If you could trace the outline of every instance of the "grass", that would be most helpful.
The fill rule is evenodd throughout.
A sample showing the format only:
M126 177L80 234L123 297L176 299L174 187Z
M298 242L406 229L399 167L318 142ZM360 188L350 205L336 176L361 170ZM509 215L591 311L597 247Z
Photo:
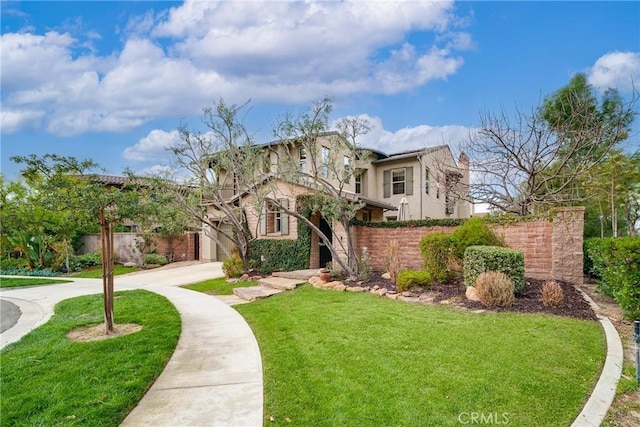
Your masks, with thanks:
M265 388L265 425L332 426L338 425L385 426L457 426L469 421L470 413L479 413L505 424L527 426L565 426L570 424L581 410L598 378L606 354L604 335L599 323L540 314L526 315L511 313L474 313L449 307L407 304L368 294L350 294L318 290L307 285L290 292L235 307L250 324L258 340L263 360Z
M259 284L254 281L228 283L225 278L219 278L183 286L184 288L208 294L213 295L233 295L233 288L256 286Z
M2 426L70 425L117 426L142 397L165 366L177 343L181 328L179 314L165 297L142 290L115 293L115 317L116 323L134 323L144 326L140 332L101 341L80 343L67 339L66 334L74 328L98 324L103 321L102 295L98 294L65 300L56 306L55 314L51 320L0 352L2 360L2 374L0 382L0 409Z
M75 278L102 278L102 266L97 266L95 267L91 267L82 271L77 273L70 275ZM135 272L141 269L137 267L127 267L120 265L114 265L114 276Z
M0 288L9 288L29 286L35 286L56 284L67 283L71 281L66 280L59 280L47 278L22 278L6 277L2 277L0 280Z

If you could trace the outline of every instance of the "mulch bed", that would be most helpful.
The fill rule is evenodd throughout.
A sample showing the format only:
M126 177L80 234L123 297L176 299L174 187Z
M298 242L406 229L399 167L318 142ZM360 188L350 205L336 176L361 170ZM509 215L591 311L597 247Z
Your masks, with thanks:
M421 289L412 290L413 294L429 293L433 295L435 302L448 301L453 304L474 310L510 311L524 313L548 313L563 316L591 320L597 320L595 313L589 304L572 284L558 281L564 292L564 303L558 307L548 307L543 305L540 297L544 280L526 278L525 287L521 293L517 294L514 303L511 307L488 307L480 302L468 300L465 295L465 287L461 276L457 278L447 283L437 283L427 290ZM390 280L382 278L382 272L374 271L371 279L358 285L365 287L372 288L376 286L392 291L397 291L396 286Z

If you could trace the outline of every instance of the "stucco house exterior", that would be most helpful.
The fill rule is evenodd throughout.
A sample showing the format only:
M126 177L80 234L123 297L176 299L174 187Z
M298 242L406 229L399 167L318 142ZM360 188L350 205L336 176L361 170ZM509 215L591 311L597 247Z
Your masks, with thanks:
M409 213L406 219L443 218L468 218L471 212L469 203L458 192L468 185L469 175L468 161L464 155L456 162L447 145L392 154L370 149L354 151L337 131L321 134L311 142L299 143L295 141L273 142L259 146L265 162L256 166L262 173L258 191L291 210L297 209L298 197L322 192L356 204L355 218L364 221L397 220L400 202L406 202ZM222 171L217 171L217 177L230 199L244 210L249 230L255 239L297 239L297 219L267 202L256 202L255 191L246 191L237 185L237 180ZM329 225L318 213L313 213L310 220L331 238L331 243L341 256L345 254L346 231L339 221ZM205 230L202 240L202 256L204 260L224 260L223 252L218 246L226 243L218 233L219 242L207 237L214 230ZM322 267L332 258L316 234L312 232L310 268ZM214 219L220 214L211 208L208 216Z

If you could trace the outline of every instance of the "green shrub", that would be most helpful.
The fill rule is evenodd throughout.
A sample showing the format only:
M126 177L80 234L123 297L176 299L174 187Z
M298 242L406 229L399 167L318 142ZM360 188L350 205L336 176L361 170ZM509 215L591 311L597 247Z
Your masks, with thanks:
M479 275L487 271L495 271L504 273L512 280L515 286L515 292L518 293L523 290L525 285L524 276L525 271L524 266L524 257L522 252L507 248L492 246L471 246L465 251L464 260L464 281L466 286L474 286Z
M231 256L223 261L222 269L224 273L226 278L235 278L240 277L243 273L243 263L241 258L237 256Z
M619 238L589 239L590 243L587 248L589 257L592 263L592 272L598 279L598 290L614 298L623 310L626 318L633 320L640 320L640 237L622 237Z
M148 265L165 265L168 263L167 258L163 255L156 253L149 253L144 256L143 264Z
M443 233L432 233L422 238L419 244L425 270L428 271L433 279L440 281L447 279L449 275L449 267L453 256L454 244L453 238L449 234Z
M258 239L251 242L249 249L250 266L264 273L281 270L288 271L305 269L309 268L309 250L304 248L305 245L300 243L299 240Z
M454 255L459 261L463 260L466 249L471 246L506 246L485 224L481 218L471 218L453 232L451 236L454 243Z
M513 282L506 274L495 271L487 271L480 274L477 278L475 285L478 297L483 304L492 307L496 306L503 307L508 307L513 305L515 287Z
M27 269L29 265L28 260L22 257L16 258L2 258L0 261L0 270L17 269Z
M100 265L102 264L101 253L87 253L74 257L73 263L77 268L82 269Z
M420 287L425 289L430 287L432 283L432 278L431 274L427 271L417 270L406 270L401 272L398 276L397 281L397 288L399 292L407 291L417 287Z

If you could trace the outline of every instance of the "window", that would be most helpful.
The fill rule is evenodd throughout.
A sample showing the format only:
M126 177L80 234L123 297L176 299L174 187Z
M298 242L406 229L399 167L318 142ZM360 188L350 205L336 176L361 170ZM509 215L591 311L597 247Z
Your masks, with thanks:
M306 173L307 171L307 164L306 166L307 158L306 149L302 147L299 151L299 162L300 172Z
M322 147L321 154L322 166L321 171L322 177L326 179L327 178L329 177L329 169L330 151L327 147Z
M355 193L358 194L362 194L362 177L363 173L362 172L358 172L355 176Z
M429 187L430 171L428 167L425 167L424 175L425 179L425 194L429 194Z
M383 171L383 197L388 199L392 195L402 194L407 195L413 195L413 166L400 168Z
M259 234L264 236L265 235L273 234L288 235L289 233L289 216L284 209L288 209L289 203L289 199L282 199L277 203L265 202L260 217L259 230Z
M397 194L405 194L405 177L406 179L405 171L405 167L400 169L395 169L391 171L392 177L392 194L396 195Z
M351 176L350 167L350 161L349 157L345 156L344 157L343 163L344 165L344 172L343 170L345 184L346 183L350 183L350 174Z
M367 222L371 221L371 218L370 211L366 210L363 210L362 213L362 221Z

